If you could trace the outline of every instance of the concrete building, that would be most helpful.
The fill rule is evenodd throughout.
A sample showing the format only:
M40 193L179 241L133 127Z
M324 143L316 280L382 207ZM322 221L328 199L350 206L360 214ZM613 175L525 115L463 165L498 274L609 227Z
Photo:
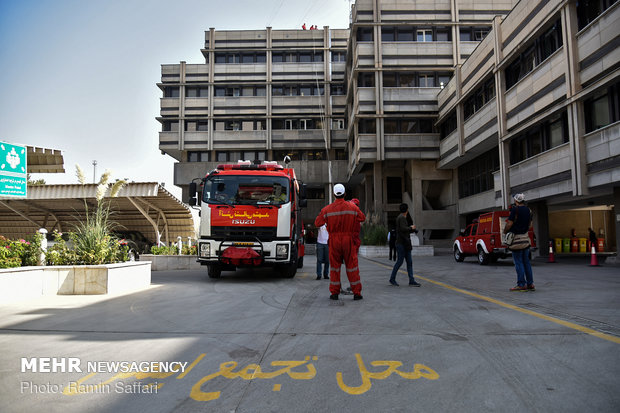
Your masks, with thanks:
M457 194L453 170L436 168L440 153L440 135L436 125L438 110L437 96L453 76L455 67L463 63L491 29L494 16L508 14L516 2L510 0L474 1L399 1L357 0L353 8L347 57L347 107L349 164L348 169L349 182L356 184L357 194L368 210L379 214L383 221L391 225L398 213L398 207L401 202L408 202L413 220L422 228L425 241L440 245L450 243L458 226Z
M175 184L185 189L192 178L201 177L218 163L240 159L282 160L288 153L300 177L310 187L306 221L311 221L330 198L329 183L344 182L350 194L362 200L362 209L391 226L401 202L406 202L427 243L446 247L463 225L481 211L508 207L511 193L524 192L536 214L535 224L540 245L552 238L570 236L565 222L572 222L579 236L585 236L590 226L607 239L608 248L616 248L620 221L612 206L620 204L618 49L618 4L610 0L563 1L555 0L437 0L433 1L357 0L352 8L350 29L209 31L205 33L204 64L162 64L160 149L175 158Z
M174 183L185 191L193 178L202 177L219 163L258 159L282 161L287 154L293 160L291 164L308 187L309 200L305 215L313 220L320 210L329 200L328 182L346 182L347 168L344 78L348 29L335 30L325 27L320 30L275 30L217 31L213 28L205 33L204 64L181 64L162 65L162 82L158 85L162 90L159 145L162 152L175 157Z
M620 206L620 69L620 47L620 8L617 3L600 1L520 1L504 19L496 17L491 31L466 61L456 67L455 76L439 94L439 128L441 132L439 170L455 171L458 194L457 208L461 222L491 207L507 208L514 193L524 193L535 214L534 224L539 244L546 248L550 239L570 237L573 228L579 237L587 238L589 226L605 240L607 250L616 250L620 233L620 213L614 206Z

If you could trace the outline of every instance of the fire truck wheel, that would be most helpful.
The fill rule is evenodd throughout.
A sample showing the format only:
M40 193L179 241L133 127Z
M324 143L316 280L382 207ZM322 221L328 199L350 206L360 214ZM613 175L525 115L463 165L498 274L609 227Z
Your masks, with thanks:
M221 274L221 267L217 265L209 265L207 266L208 270L208 274L209 278L220 278Z
M488 254L480 247L478 247L478 261L480 265L486 265L489 263L490 259L489 254Z
M286 278L292 278L296 275L297 267L297 263L291 263L293 264L281 266L279 269L279 273L281 277Z
M464 258L465 258L464 254L460 252L459 248L456 245L454 248L454 257L457 263L458 262L463 262Z
M297 268L303 268L303 257L301 257L300 259L299 257L297 264Z

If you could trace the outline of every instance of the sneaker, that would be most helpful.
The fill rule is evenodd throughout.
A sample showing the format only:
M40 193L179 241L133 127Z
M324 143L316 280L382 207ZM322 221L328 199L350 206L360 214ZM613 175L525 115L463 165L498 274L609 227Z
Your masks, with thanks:
M329 276L323 276L324 279L329 279Z
M320 280L321 278L321 276L317 276L316 279L316 280Z
M362 300L363 298L363 296L361 295L354 295L353 299L356 300Z
M331 296L330 294L330 299L333 300L338 300L338 294L332 294Z
M528 285L527 286L527 290L530 291L535 291L535 287L534 284L530 284Z
M518 291L522 292L523 291L527 291L527 287L525 286L518 286L518 285L510 289L510 291Z
M413 282L409 282L409 285L412 286L417 287L421 287L421 284L418 283L414 281Z
M396 281L392 280L389 281L391 285L395 286L399 286L399 285Z

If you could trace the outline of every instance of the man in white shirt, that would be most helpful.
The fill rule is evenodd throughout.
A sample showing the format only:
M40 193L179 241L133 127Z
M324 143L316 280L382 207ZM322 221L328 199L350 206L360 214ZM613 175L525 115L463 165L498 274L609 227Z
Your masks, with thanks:
M317 242L316 246L317 262L317 267L316 272L317 276L316 280L321 280L321 273L323 274L323 278L329 279L329 258L328 241L329 235L327 229L326 224L323 224L318 230Z

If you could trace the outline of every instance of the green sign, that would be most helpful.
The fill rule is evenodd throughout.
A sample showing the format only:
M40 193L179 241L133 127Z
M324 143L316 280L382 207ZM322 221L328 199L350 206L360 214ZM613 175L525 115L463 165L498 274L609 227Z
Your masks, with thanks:
M26 147L2 142L0 142L0 197L27 198L27 154Z

